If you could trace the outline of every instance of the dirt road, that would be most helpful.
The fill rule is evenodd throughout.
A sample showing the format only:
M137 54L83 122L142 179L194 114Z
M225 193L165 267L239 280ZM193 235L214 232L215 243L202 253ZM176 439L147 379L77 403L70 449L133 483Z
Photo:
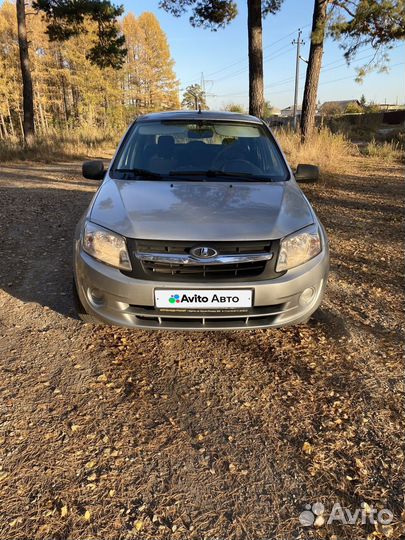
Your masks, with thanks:
M20 164L0 167L1 234L0 239L0 539L35 539L224 538L230 539L357 538L401 537L403 450L403 374L399 347L402 318L402 238L403 168L399 165L386 166L360 158L352 158L351 175L340 175L305 190L329 233L333 265L325 304L309 324L281 330L211 333L147 333L84 325L74 318L71 291L71 240L75 224L91 198L97 184L79 177L80 163ZM370 507L387 508L395 515L392 524L385 526L317 522L318 527L303 527L298 517L308 503L323 502L325 522L334 502L354 512L364 500Z

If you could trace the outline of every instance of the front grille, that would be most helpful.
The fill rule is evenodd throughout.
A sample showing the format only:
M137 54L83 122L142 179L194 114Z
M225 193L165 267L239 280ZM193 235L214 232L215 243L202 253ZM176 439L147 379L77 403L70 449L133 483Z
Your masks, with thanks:
M270 252L272 242L268 241L225 242L208 242L204 241L196 242L168 241L152 240L136 240L136 247L138 251L151 253L156 252L163 253L188 254L193 247L198 246L203 246L214 247L221 254L244 254L253 253Z
M228 309L221 313L196 311L178 313L174 310L166 310L145 306L130 305L129 311L136 320L137 326L172 329L181 328L199 330L225 328L250 328L265 327L273 324L279 315L288 311L284 304L266 306L256 307L234 313Z
M150 262L146 261L143 265L146 271L156 274L176 276L183 278L193 278L222 279L237 277L250 277L260 275L264 270L266 262L264 261L253 263L229 264L212 266L202 265L190 266L179 264L167 264Z
M242 281L253 278L260 279L269 279L277 277L282 274L274 272L278 251L278 241L216 242L207 242L203 241L197 242L171 241L143 240L133 240L129 239L128 244L133 270L128 274L143 279L170 281L224 281L229 279ZM145 260L141 262L136 256L136 252L149 253L184 255L189 255L192 248L197 246L205 246L214 248L220 255L239 255L250 254L273 253L272 259L268 261L261 261L225 264L218 265L196 264L190 265L178 263L172 263Z

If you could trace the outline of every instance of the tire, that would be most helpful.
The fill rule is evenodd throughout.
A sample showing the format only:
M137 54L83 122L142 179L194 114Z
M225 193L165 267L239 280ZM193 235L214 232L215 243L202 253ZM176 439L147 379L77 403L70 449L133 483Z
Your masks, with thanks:
M96 325L97 324L104 324L100 320L93 316L87 313L80 299L77 289L74 277L72 281L73 297L75 310L77 315L83 322Z

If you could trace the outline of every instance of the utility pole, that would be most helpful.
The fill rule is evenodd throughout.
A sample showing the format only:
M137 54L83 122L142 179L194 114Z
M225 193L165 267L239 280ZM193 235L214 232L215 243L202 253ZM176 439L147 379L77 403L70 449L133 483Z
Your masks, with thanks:
M298 35L297 39L292 41L292 44L297 46L296 57L296 63L295 86L294 102L293 113L293 125L295 131L297 127L297 113L298 97L299 75L300 50L300 46L305 44L301 37L302 33L301 29L298 29Z
M208 97L215 97L215 94L207 91L207 83L210 90L211 90L214 83L214 81L212 80L206 80L204 76L204 74L202 71L201 76L201 86L202 94L206 101L207 96Z
M202 92L205 94L205 83L204 74L202 71L201 76L201 84L200 84Z

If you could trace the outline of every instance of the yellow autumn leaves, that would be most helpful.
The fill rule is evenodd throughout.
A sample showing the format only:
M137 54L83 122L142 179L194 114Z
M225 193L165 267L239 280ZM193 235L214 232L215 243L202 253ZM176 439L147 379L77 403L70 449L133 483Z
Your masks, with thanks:
M179 109L178 84L167 38L154 13L144 13L137 17L129 12L120 23L126 39L127 57L123 68L117 71L111 68L102 69L90 63L87 53L93 43L96 27L90 20L86 24L87 32L62 43L49 41L42 16L27 7L27 28L29 36L31 65L34 88L34 102L37 130L41 134L50 133L57 126L70 129L73 123L82 129L110 125L119 126L121 130L138 114L156 110ZM0 4L0 123L4 138L12 138L20 132L19 117L21 113L22 89L20 81L20 72L15 3L7 0Z

